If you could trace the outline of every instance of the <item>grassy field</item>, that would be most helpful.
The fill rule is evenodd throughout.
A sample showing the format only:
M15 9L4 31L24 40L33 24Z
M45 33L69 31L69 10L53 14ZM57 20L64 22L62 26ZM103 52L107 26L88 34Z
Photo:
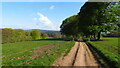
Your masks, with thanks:
M71 48L74 44L75 43L70 41L50 40L43 40L39 41L29 41L21 42L11 43L7 43L2 45L2 50L3 56L2 54L3 58L3 63L2 61L3 66L29 66L27 65L32 66L48 66L52 64L50 63L53 63L55 59L58 59L56 58L60 57L61 53L65 52L67 54ZM48 47L48 51L47 48L45 51L44 47L43 48L43 50L37 48L41 47L42 46L44 46ZM37 51L37 53L36 54L33 52ZM33 57L34 57L35 55L35 58L30 58Z
M114 38L106 37L107 38L102 38L103 41L89 41L90 44L92 44L92 46L96 48L100 53L101 51L101 55L102 53L106 59L107 58L106 60L108 60L108 62L110 65L114 65L115 67L119 67L120 65L118 58L119 59L120 59L119 55L120 57L120 53L118 53L119 48L117 47L119 47L118 42L118 38Z

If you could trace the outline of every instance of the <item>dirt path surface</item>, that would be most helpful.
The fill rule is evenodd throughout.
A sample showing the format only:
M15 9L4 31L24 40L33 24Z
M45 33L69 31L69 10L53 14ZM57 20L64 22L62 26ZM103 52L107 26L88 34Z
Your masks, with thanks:
M87 68L87 66L92 66L99 67L100 66L96 60L92 53L88 47L85 43L86 42L76 42L75 44L70 51L67 56L63 56L63 53L61 57L56 60L55 61L52 65L53 66L84 66L84 68Z

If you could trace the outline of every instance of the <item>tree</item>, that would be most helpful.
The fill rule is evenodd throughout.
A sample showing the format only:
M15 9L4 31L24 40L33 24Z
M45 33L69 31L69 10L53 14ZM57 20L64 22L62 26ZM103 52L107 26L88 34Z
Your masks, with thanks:
M99 2L86 2L83 6L78 14L79 16L79 30L81 31L86 35L92 35L90 34L94 35L94 38L96 33L99 41L101 33L102 32L104 32L114 30L117 26L116 22L118 22L118 18L116 17L118 17L117 12L116 14L118 8L117 7L117 3L100 2Z
M77 38L78 32L78 26L77 28L78 20L78 15L74 15L68 18L63 21L61 26L59 27L61 28L60 32L64 35L68 36L72 36L74 41L75 38Z
M98 40L100 40L101 34L101 32L105 32L109 31L109 32L114 30L118 30L118 29L120 25L119 26L120 9L119 11L120 7L119 3L111 2L113 3L109 2L86 2L82 7L80 10L81 11L77 14L79 15L74 15L70 17L65 19L60 27L61 29L61 33L68 36L72 36L73 38L73 39L78 37L79 39L79 35L86 36L86 37L90 37L90 36L95 38L96 40L96 36Z
M15 29L15 31L16 31L14 36L16 39L16 41L25 41L26 36L25 31L26 30L20 29Z
M35 30L36 31L29 32L31 31L26 31L22 29L13 29L9 28L5 28L3 29L2 30L2 43L6 43L11 42L9 43L16 42L25 41L32 40L35 39L33 40L38 39L40 38L40 32Z
M26 41L31 40L32 40L31 33L30 31L25 31L25 35L26 35L25 39Z
M39 30L33 30L32 32L31 30L31 35L33 40L41 39L40 38L41 34Z
M53 33L53 37L56 38L61 38L61 34L59 33Z
M45 39L48 37L48 34L46 33L42 33L41 36L44 40Z
M13 39L13 34L16 32L12 29L10 28L6 28L2 29L2 43L13 42L12 37Z

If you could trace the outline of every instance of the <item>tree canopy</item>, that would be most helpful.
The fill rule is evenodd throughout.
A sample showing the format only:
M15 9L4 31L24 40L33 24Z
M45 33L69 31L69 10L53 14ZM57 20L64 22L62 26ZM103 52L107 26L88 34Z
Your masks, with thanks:
M61 33L67 35L72 35L73 37L76 36L78 37L80 34L84 36L90 37L92 34L96 40L96 36L99 41L101 34L101 32L113 31L118 29L118 26L120 26L119 24L120 20L119 22L120 14L119 15L120 11L120 6L119 4L114 2L115 3L111 2L113 3L109 2L86 2L81 8L79 13L76 15L74 15L70 17L65 19L62 24L61 27Z
M68 36L73 36L71 37L76 38L78 34L78 25L77 27L78 23L78 15L74 15L64 20L61 26L60 25L61 31L59 31L63 34L67 35Z
M41 34L39 30L33 30L31 33L32 38L35 40L40 39Z

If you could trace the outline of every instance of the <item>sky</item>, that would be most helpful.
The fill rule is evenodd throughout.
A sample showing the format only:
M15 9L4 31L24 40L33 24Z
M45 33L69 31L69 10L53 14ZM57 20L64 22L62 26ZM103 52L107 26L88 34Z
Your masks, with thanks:
M0 0L3 2L84 2L89 0ZM93 0L94 1L96 0ZM99 0L97 0L97 1L98 1ZM100 1L101 1L102 0L100 0ZM92 0L91 0L91 1L92 1Z
M51 30L60 30L60 28L59 28L62 23L62 21L66 18L78 13L79 12L81 7L83 6L85 2L2 2L2 27L0 25L0 28L6 28L21 29L34 29Z

